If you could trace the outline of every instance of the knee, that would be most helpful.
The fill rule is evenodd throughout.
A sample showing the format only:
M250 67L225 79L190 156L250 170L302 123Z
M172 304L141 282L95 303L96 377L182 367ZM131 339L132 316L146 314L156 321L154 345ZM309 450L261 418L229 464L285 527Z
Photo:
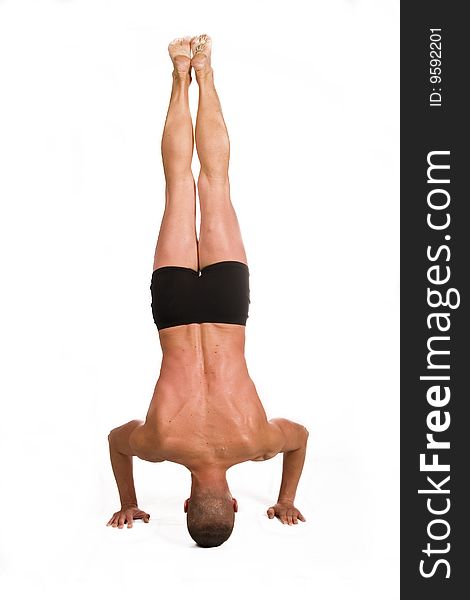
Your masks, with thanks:
M229 191L229 182L228 169L220 168L211 168L203 167L199 173L197 185L199 193L210 193L212 189L215 193L220 193L220 190Z

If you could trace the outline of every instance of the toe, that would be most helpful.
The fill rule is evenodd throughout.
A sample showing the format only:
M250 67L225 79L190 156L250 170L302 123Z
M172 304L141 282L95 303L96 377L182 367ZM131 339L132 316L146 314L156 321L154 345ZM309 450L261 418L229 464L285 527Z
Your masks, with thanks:
M210 39L208 35L206 34L201 34L197 36L196 36L191 39L191 48L193 52L202 50L207 43L208 43Z

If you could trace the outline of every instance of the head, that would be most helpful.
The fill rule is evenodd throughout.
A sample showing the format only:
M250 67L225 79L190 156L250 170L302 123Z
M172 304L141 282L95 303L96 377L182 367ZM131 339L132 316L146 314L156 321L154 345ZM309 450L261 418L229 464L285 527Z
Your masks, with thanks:
M225 542L231 535L234 525L235 513L238 509L237 501L231 495L224 477L225 485L209 485L204 486L195 484L194 479L190 498L185 501L184 508L187 515L187 525L190 536L198 545L205 548L219 546Z

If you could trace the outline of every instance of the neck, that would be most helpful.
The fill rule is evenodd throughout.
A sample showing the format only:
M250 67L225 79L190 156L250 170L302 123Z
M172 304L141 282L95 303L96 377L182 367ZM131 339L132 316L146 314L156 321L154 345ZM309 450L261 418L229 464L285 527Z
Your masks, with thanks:
M192 471L192 476L191 495L197 494L201 490L211 489L212 491L216 491L223 494L225 492L230 495L230 491L226 479L226 468L217 468L209 467L211 468L204 467L206 468L194 469Z

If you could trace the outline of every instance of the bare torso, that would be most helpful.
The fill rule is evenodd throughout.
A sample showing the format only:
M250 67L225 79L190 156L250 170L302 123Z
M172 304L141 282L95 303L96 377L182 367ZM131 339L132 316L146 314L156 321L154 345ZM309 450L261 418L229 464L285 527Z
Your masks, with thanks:
M249 460L265 460L274 456L281 450L282 438L277 427L269 423L253 382L249 375L244 355L245 337L245 326L229 324L204 323L176 326L159 331L163 355L160 374L147 415L145 424L135 431L130 441L137 456L145 460L156 462L166 460L182 464L190 469L194 466L214 464L228 467Z

